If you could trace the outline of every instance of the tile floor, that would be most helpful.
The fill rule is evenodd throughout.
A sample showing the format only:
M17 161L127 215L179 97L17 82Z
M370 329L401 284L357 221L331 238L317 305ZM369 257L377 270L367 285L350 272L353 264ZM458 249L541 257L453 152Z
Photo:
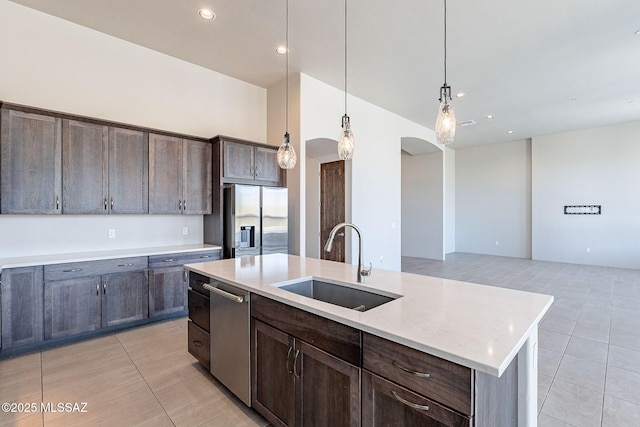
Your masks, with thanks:
M640 289L640 271L535 261L522 259L457 253L448 255L446 262L403 257L402 271L555 295L556 301L540 326L539 375L539 426L608 426L623 427L640 425ZM263 426L267 424L257 413L247 408L206 372L186 351L186 318L180 318L0 362L0 402L44 403L87 402L86 413L39 412L33 413L0 413L0 426L116 425L177 426Z
M238 426L247 427L268 425L264 419L233 396L219 383L208 374L186 350L187 318L180 318L53 349L0 361L0 402L37 403L36 413L9 413L0 411L0 426L131 426L136 425L153 427L172 426L206 426L217 427ZM44 412L40 410L40 402L53 403L54 409L57 403L87 403L85 412Z
M592 426L631 427L640 426L640 270L621 269L536 261L513 258L457 253L447 255L446 261L437 261L414 258L402 258L403 271L554 295L556 301L539 327L539 370L538 393L539 427L574 426L583 427Z

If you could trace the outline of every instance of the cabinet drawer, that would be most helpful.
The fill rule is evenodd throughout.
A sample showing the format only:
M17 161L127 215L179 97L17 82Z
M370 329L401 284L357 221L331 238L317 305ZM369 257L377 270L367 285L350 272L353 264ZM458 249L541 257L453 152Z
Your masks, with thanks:
M190 320L188 323L188 352L194 356L208 371L210 367L210 365L209 333L199 327Z
M205 262L220 259L221 255L221 249L216 249L212 250L183 253L176 253L170 254L149 256L149 268L155 268L179 266L189 263Z
M363 370L362 381L362 425L375 427L392 425L415 426L419 425L449 427L471 427L474 418L462 415L430 399L424 397L376 375Z
M97 275L144 270L148 268L148 258L144 256L142 257L119 258L113 259L92 261L68 263L49 265L44 265L44 281L62 280Z
M361 366L361 358L360 331L356 329L316 315L272 300L252 293L251 306L251 316L319 348L356 366Z
M188 295L188 302L189 318L208 333L210 330L210 299L202 294L189 290Z
M189 274L189 288L204 295L209 296L209 290L204 289L203 285L210 283L211 279L210 278L190 271Z
M457 364L416 350L367 333L363 333L363 367L368 370L406 387L414 391L467 415L473 415L474 411L472 395L474 378L472 370Z

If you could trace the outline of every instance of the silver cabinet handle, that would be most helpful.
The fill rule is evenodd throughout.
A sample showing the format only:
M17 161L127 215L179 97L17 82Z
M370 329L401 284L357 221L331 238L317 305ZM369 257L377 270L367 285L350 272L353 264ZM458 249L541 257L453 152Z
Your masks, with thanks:
M228 299L238 303L242 303L246 302L245 300L245 296L239 296L229 293L211 285L206 283L202 285L204 288L221 296Z
M429 378L431 374L416 371L409 369L401 365L395 360L392 360L392 365L412 375L419 376L417 377Z
M79 268L75 269L63 270L64 273L78 272L83 270L83 268Z
M100 285L99 282L96 282L96 295L100 295L99 294Z
M187 204L186 200L183 200L183 210L186 210L187 208Z
M182 200L179 200L179 210L182 210Z
M294 377L299 378L300 378L300 374L296 372L296 366L300 350L296 350L293 362L293 371Z
M59 196L56 195L56 199L55 203L56 207L56 210L59 210Z
M212 256L208 255L202 255L198 258L202 258L200 259L205 258L209 258Z
M114 201L112 197L110 200L110 207L112 211L114 207Z
M120 267L124 267L133 266L136 264L134 263L127 263L123 264L119 264L118 266Z
M104 210L107 210L108 206L108 203L107 198L104 198Z
M103 295L106 295L106 291L107 287L106 280L103 280Z
M293 374L293 370L290 367L289 360L293 347L289 347L286 358L286 370L288 371L289 375Z
M170 258L169 259L165 259L161 261L163 262L172 262L175 260Z
M415 409L424 411L428 411L429 407L426 405L421 405L410 402L404 399L397 394L394 390L390 390L391 393L395 399L408 406Z

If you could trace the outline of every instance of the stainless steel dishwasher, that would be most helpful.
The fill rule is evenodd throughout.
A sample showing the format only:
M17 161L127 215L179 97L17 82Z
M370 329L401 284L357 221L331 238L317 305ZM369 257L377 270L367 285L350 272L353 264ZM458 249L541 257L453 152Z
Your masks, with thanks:
M204 288L210 291L210 372L215 377L248 406L251 406L250 359L250 296L248 291L211 279L211 284L204 284Z

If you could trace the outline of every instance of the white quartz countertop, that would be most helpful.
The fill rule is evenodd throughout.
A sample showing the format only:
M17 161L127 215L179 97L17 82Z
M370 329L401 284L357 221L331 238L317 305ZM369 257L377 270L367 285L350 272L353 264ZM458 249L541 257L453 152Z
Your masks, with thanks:
M13 268L74 262L92 261L128 257L160 255L166 254L195 252L200 251L221 249L221 247L207 244L195 244L193 245L186 245L146 248L123 249L87 252L40 255L9 258L0 258L0 270L7 268Z
M267 255L188 264L187 269L304 310L462 365L496 376L502 375L552 304L553 296L413 274L374 269L364 285L356 283L356 266L347 264L282 254ZM300 296L277 287L310 278L321 279L330 282L339 282L358 288L399 298L365 312L361 312Z

